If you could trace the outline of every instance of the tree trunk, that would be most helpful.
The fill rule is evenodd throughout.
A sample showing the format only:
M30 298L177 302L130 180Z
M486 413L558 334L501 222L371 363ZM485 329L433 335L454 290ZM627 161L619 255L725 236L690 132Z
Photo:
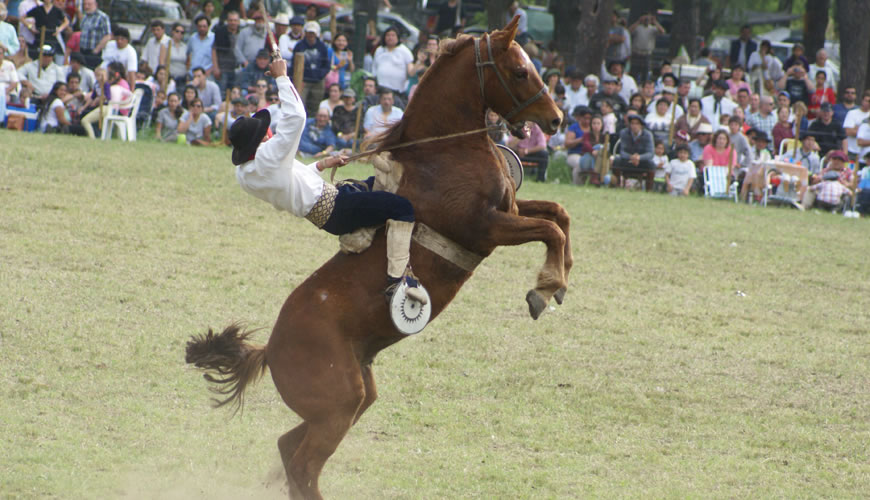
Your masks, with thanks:
M367 26L370 19L376 19L377 11L377 0L354 0L353 5L355 14L354 19L355 23L353 40L351 40L351 49L354 54L354 63L357 68L362 68L365 54Z
M584 74L592 73L597 75L600 71L606 48L606 44L611 26L611 19L614 7L614 0L580 0L581 18L575 32L576 36L575 64L579 71Z
M507 9L512 0L486 0L485 2L487 17L488 29L491 30L503 28L506 24L505 17L507 13Z
M865 0L836 0L836 16L840 40L841 75L839 85L840 92L847 87L854 87L857 91L857 96L861 96L865 88L868 66L868 56L870 56L870 32L867 28L870 23L870 3Z
M778 7L778 12L790 14L793 9L793 0L779 0Z
M670 37L670 57L672 58L677 55L680 46L685 46L689 56L689 64L696 56L697 43L696 40L699 34L700 24L700 5L694 0L673 0L673 12L672 19L680 22L673 22Z
M579 0L562 0L550 2L549 10L553 14L554 22L554 34L553 39L556 49L565 59L568 64L572 64L575 59L575 52L576 46L575 42L577 30L581 17L580 4Z
M699 31L699 35L709 42L713 31L717 26L727 6L727 2L719 2L719 6L714 6L714 0L700 0L700 4L699 8L701 21ZM673 18L676 22L676 17Z
M805 54L811 61L814 59L816 51L824 47L825 38L825 34L828 25L830 8L830 0L807 0L805 14L804 32L803 39L805 47ZM810 78L814 78L813 74Z

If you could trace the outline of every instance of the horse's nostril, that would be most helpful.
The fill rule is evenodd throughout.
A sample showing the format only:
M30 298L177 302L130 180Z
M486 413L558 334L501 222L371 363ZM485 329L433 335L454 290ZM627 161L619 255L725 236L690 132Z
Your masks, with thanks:
M552 120L552 127L554 130L558 128L560 125L562 120L560 118L556 118Z

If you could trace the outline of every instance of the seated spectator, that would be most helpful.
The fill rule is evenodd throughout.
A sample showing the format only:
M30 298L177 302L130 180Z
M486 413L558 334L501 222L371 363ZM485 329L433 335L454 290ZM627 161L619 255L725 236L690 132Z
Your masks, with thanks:
M192 101L190 109L184 113L180 119L177 130L179 134L185 134L187 143L191 145L207 145L211 144L212 121L204 111L202 100L197 97Z
M870 167L865 167L862 171L862 176L857 186L855 195L856 197L856 201L855 210L864 216L870 215ZM862 163L865 165L870 165L870 153L862 158Z
M726 81L729 87L728 92L729 97L733 100L737 100L739 89L745 89L748 93L750 90L749 84L744 80L745 72L743 66L738 64L732 67L730 78Z
M307 119L305 127L302 134L299 146L299 150L302 155L317 158L323 157L328 155L334 151L336 146L336 137L329 123L329 112L325 109L319 109L315 117Z
M665 142L656 141L654 147L654 153L653 162L655 166L654 183L654 192L658 193L662 193L666 192L666 177L665 168L669 160L666 154Z
M80 87L80 76L76 73L72 73L67 77L66 96L62 99L70 115L71 121L76 124L79 124L84 110L87 103L87 97Z
M800 138L800 147L786 151L781 158L784 161L792 162L807 168L809 175L809 180L812 185L820 181L821 163L818 152L819 148L813 135L807 132L802 132Z
M195 86L188 84L185 88L183 92L181 101L180 106L186 111L190 109L192 104L195 99L199 97L198 92Z
M341 97L342 93L340 85L336 83L332 83L327 90L327 99L322 100L319 105L319 109L326 109L331 117L335 108L342 104Z
M380 93L380 104L369 108L365 113L364 123L365 137L368 139L376 136L387 130L390 126L399 121L403 115L403 110L393 106L393 92L388 89L382 89Z
M601 109L601 104L604 100L609 101L617 121L628 107L624 99L619 95L617 81L612 75L606 75L603 80L603 89L589 98L589 106L593 112L597 112L605 116L605 114ZM606 120L604 125L607 126Z
M155 95L162 92L164 96L163 100L155 99L154 104L155 108L163 107L167 104L165 100L168 95L176 92L176 84L175 80L169 77L169 74L165 66L158 66L154 75L147 78L146 82L152 89Z
M125 78L131 88L135 86L135 78L138 67L138 57L136 52L130 43L130 31L120 25L113 28L113 36L111 41L107 42L102 54L102 60L101 67L107 68L111 62L119 62L125 67L126 72Z
M713 132L712 126L708 123L702 123L697 130L694 139L690 141L688 145L690 154L691 161L695 162L699 167L703 167L704 151L706 147L710 144L711 136Z
M16 102L20 91L20 83L17 70L12 62L6 56L3 50L0 50L0 98L5 103L9 103ZM0 122L6 117L0 115ZM0 106L0 109L5 109L5 106Z
M842 211L844 207L851 205L852 192L842 180L844 170L849 173L849 169L845 169L845 163L849 159L843 151L833 151L830 156L830 165L823 173L821 182L810 187L806 190L800 207L804 210L815 207L825 210Z
M629 121L629 127L621 131L619 139L619 149L613 164L613 185L620 186L622 175L627 172L642 173L644 177L646 190L650 191L653 187L655 168L653 161L654 151L654 141L652 133L645 129L643 118L636 114L632 114L627 117Z
M490 109L487 112L485 122L488 127L493 127L488 130L487 133L490 139L497 144L506 145L507 139L507 128L504 122L498 114Z
M671 113L668 113L669 104L664 98L659 98L656 102L655 111L646 115L645 119L645 123L648 129L653 135L655 142L665 144L669 139L669 133L671 122Z
M691 141L695 139L699 128L702 124L710 124L709 120L701 113L702 105L700 99L694 98L689 100L688 111L677 119L675 123L675 131L684 131L688 133Z
M773 112L773 99L769 96L765 96L760 99L759 111L750 115L747 120L749 125L765 135L769 142L773 137L773 130L777 121L777 117Z
M277 87L274 79L266 75L270 59L269 53L262 48L257 54L253 64L247 65L240 75L240 84L243 90L247 90L248 94L258 92L257 84L259 80L263 80L267 83L267 87ZM266 89L262 89L264 95Z
M548 166L549 156L547 149L547 139L538 125L533 122L526 122L524 129L526 137L523 139L519 139L513 136L508 137L507 146L515 150L520 158L521 162L535 164L536 172L536 181L541 182L546 182L546 171Z
M681 145L676 148L677 154L677 158L670 160L665 167L666 185L667 192L673 196L688 196L691 190L697 175L695 164L691 161L689 147L685 145Z
M742 120L736 116L731 116L728 121L728 127L730 143L737 154L738 158L738 166L735 171L732 171L735 180L743 181L741 180L751 168L754 162L754 158L749 140L743 132L742 125Z
M353 147L355 138L354 134L356 126L357 107L356 102L356 94L352 88L348 87L341 93L341 104L334 109L332 115L332 126L337 138L336 147L340 149L349 148Z
M826 86L826 80L827 76L824 70L816 71L815 78L815 91L811 94L808 108L807 119L814 120L817 116L820 105L825 102L829 103L833 106L837 101L835 91L831 88Z
M772 131L774 151L779 152L781 148L781 144L783 140L794 138L794 125L789 121L790 111L788 107L780 107L777 111L777 121Z
M170 93L167 99L167 106L160 110L157 115L155 130L155 135L160 142L176 142L178 138L178 123L184 112L180 104L180 96L176 93Z
M208 115L210 119L213 119L222 101L220 87L213 81L208 79L204 68L194 68L192 71L193 79L191 83L196 88L198 96L202 101L204 107L203 112Z
M124 78L125 69L123 65L117 62L109 65L108 69L100 68L95 72L99 86L99 95L88 104L95 104L97 108L89 112L82 118L82 124L89 138L94 139L93 122L100 122L103 118L121 107L129 105L133 97L127 82ZM107 101L99 98L103 96L109 96Z
M579 185L584 183L587 177L591 177L594 170L595 157L600 146L592 153L595 146L604 142L603 122L599 114L592 121L590 110L584 106L576 106L572 113L574 121L568 128L566 132L564 145L567 155L566 161L572 172L572 183ZM596 123L597 129L593 133L592 122Z
M94 71L87 67L84 62L85 61L84 57L81 53L75 52L70 55L70 59L69 66L64 67L67 76L72 73L76 73L80 75L80 87L83 92L87 94L93 91L96 84L96 80Z
M752 99L748 88L739 88L737 94L736 103L738 108L744 113L744 118L748 116L757 111L757 105L756 110L752 110Z
M40 131L44 133L56 133L71 134L83 136L85 132L81 125L77 125L72 123L69 112L64 105L63 100L67 94L67 88L65 83L61 81L55 83L43 101L37 118Z
M732 147L729 134L724 130L718 130L713 135L712 143L705 146L703 153L703 161L705 167L712 166L723 166L728 168L728 179L734 177L734 172L738 167L736 150Z
M833 122L833 109L831 103L825 103L820 106L819 117L809 126L808 131L815 135L820 148L820 154L824 157L829 151L838 150L844 151L844 153L848 151L847 139L843 127Z
M612 103L609 99L605 99L599 102L600 115L601 115L604 126L605 133L613 135L617 132L617 125L618 119L614 110Z
M247 108L246 101L239 97L231 101L232 106L229 112L229 119L225 126L229 129L236 120L240 118L249 116L247 112ZM217 114L215 122L216 127L220 130L222 130L224 126L225 117L227 113L225 111ZM229 138L227 137L227 144L229 144Z
M21 95L22 102L28 97L40 100L47 96L57 82L65 82L66 78L62 68L54 63L54 49L50 44L43 46L43 55L39 61L33 61L23 66L18 69L18 78L23 87Z
M702 113L716 129L721 122L721 118L724 114L730 116L738 105L725 95L729 87L727 83L722 80L717 80L712 87L712 94L702 98Z
M742 201L747 202L750 187L756 200L760 200L761 190L765 184L764 178L765 170L765 164L771 161L772 157L768 149L769 141L767 135L757 129L753 129L751 135L754 141L753 152L753 163L746 175L741 188L740 197Z

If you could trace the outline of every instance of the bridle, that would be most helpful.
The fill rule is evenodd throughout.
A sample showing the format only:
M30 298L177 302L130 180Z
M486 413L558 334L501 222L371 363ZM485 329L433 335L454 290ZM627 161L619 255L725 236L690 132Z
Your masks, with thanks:
M546 85L543 85L539 91L533 96L524 102L520 102L511 90L496 64L493 56L491 41L488 34L484 34L482 37L474 39L474 49L476 61L476 67L479 79L481 93L484 103L486 100L484 86L484 70L486 66L492 66L495 73L498 78L501 85L514 102L514 108L506 115L502 117L509 122L511 118L543 96L546 90ZM485 38L488 55L488 61L482 61L480 43Z

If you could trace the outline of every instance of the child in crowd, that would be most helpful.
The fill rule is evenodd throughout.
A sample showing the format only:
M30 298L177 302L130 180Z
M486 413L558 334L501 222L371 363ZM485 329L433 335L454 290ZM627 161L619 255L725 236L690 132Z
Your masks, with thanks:
M687 145L681 144L676 147L677 158L669 161L665 168L667 192L674 196L687 196L690 192L692 186L697 176L695 165L689 158L689 149Z
M656 168L654 176L654 191L658 193L664 193L666 190L666 176L665 169L669 160L665 152L665 147L664 143L656 140L655 145L653 161Z
M604 132L612 135L616 133L617 118L614 112L613 105L608 99L603 99L600 104L600 109L604 126Z

